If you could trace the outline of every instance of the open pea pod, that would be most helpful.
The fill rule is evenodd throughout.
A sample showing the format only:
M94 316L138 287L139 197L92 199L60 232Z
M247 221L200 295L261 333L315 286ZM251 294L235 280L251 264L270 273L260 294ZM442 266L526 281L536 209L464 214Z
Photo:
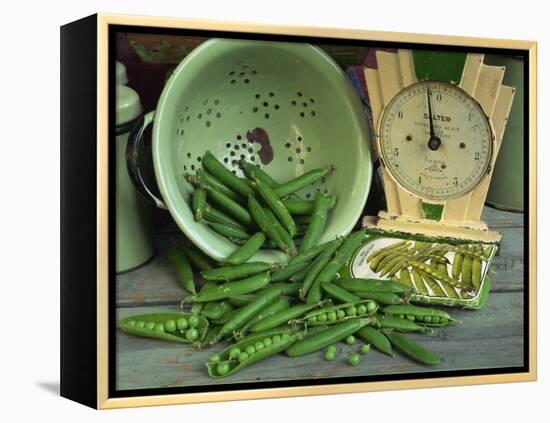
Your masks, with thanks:
M285 350L296 341L303 338L304 332L300 331L297 327L285 326L287 327L277 328L259 333L249 336L242 340L211 356L206 364L207 370L210 377L216 379L228 376L256 362L279 353Z
M173 342L186 343L194 343L203 340L206 334L209 324L208 320L201 316L183 312L165 312L161 313L154 313L130 316L121 320L117 321L117 327L122 331L130 335L152 338Z
M460 323L460 321L452 318L447 312L432 308L414 306L414 305L406 304L408 305L392 305L384 307L383 310L384 314L392 316L398 316L420 324L422 325L440 327L445 326L451 323Z
M311 327L325 325L333 325L352 318L365 317L371 316L378 311L378 307L377 303L371 300L364 300L356 302L340 304L317 309L308 313L300 319L291 321L294 324L306 324Z

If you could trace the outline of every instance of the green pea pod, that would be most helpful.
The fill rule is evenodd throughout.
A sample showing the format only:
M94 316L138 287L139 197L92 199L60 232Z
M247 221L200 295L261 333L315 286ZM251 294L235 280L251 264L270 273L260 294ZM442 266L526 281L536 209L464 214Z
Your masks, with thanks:
M167 257L172 266L175 268L178 278L179 283L184 289L193 294L196 292L194 281L194 277L192 269L188 259L184 253L177 248L173 247L167 251Z
M298 340L302 338L302 333L298 332L290 333L283 331L272 335L260 334L248 337L239 342L232 345L219 353L213 355L206 364L207 370L210 377L216 379L228 376L256 362L279 353L287 349ZM236 358L230 358L231 351L240 351ZM269 339L269 345L266 345L266 339ZM261 345L261 349L257 348Z
M386 334L392 344L400 351L417 362L428 365L434 365L439 364L442 360L441 356L424 348L404 335L396 332L387 332Z
M249 277L272 269L273 265L269 263L261 262L253 262L249 263L245 263L235 266L228 266L215 268L201 272L203 279L211 281L231 281Z
M308 336L303 339L296 342L285 351L288 356L295 357L312 353L320 350L332 344L342 340L356 332L368 324L372 324L372 319L368 318L358 318L356 319L349 319Z
M285 310L281 311L263 319L250 327L250 332L258 332L267 330L289 322L303 315L314 308L319 306L320 302L316 304L303 304L295 306Z
M279 234L284 244L288 247L288 251L289 255L294 256L297 250L293 239L287 231L279 222L276 217L270 209L264 209L267 218L269 223Z
M378 350L390 356L394 357L394 354L392 350L391 344L387 337L383 333L371 326L365 326L358 331L354 334L367 343L371 345Z
M274 189L275 193L281 198L298 191L314 183L318 180L325 176L328 172L334 169L333 165L329 167L324 169L315 169L307 172L285 183L281 184Z
M295 256L290 260L289 264L293 264L302 261L310 261L314 259L319 256L319 254L331 248L335 245L339 246L343 241L342 237L334 240L312 247L306 251L307 250L303 250Z
M280 222L290 235L292 238L296 233L296 225L291 215L273 189L259 179L255 179L252 185L268 206L273 212Z
M201 185L210 187L218 191L223 193L231 198L240 204L246 204L246 197L228 187L219 181L219 180L203 169L198 169L196 173L195 178L194 185L196 186Z
M210 269L214 267L214 266L210 258L195 248L191 247L182 247L182 249L185 254L194 268L201 271Z
M361 298L351 293L340 286L332 283L322 283L321 285L324 292L326 292L330 297L334 298L339 301L345 303L353 303L361 301Z
M414 268L418 270L422 271L427 274L431 277L442 281L453 286L457 286L460 287L461 283L445 275L440 274L435 270L425 263L412 260L408 263Z
M281 289L277 288L268 290L261 294L255 299L248 304L241 308L239 310L222 328L218 334L217 339L221 340L229 335L233 335L234 332L240 330L248 321L259 313L264 309L279 299L281 295Z
M322 270L318 277L321 283L326 282L332 282L336 276L337 273L350 258L360 245L364 238L365 234L365 228L352 233L348 236L344 242L336 252L329 263Z
M314 211L312 216L312 220L307 229L301 246L299 251L306 251L317 244L324 230L327 218L328 208L328 202L326 197L318 191L315 196L314 205Z
M289 322L289 324L303 324L309 327L326 326L333 325L352 318L372 316L378 309L378 307L376 303L370 300L360 300L349 303L346 303L325 307L315 309L309 312L299 319L294 320ZM374 319L372 323L377 323Z
M423 295L428 295L429 293L427 288L420 274L417 269L413 268L411 270L411 274L413 278L414 287L416 292Z
M385 314L396 315L412 315L421 319L427 316L433 317L436 316L440 318L444 318L450 321L455 321L447 312L433 308L421 307L416 306L407 304L408 305L395 305L387 306L382 309Z
M195 221L200 222L203 218L203 212L206 202L206 191L201 188L194 190L192 201L192 205Z
M270 225L268 217L265 210L255 198L251 194L248 198L248 204L250 212L254 220L262 232L263 232L276 243L276 244L282 251L287 252L289 251L289 247L283 240L281 236L277 230L271 225Z
M455 253L453 261L452 274L453 279L458 279L460 275L464 258L464 255L460 253Z
M234 334L235 339L240 339L246 335L251 327L258 322L268 317L287 309L291 307L290 303L287 299L281 298L265 308L259 313L252 318L239 330Z
M230 171L220 162L216 158L209 150L204 155L202 161L204 168L220 181L223 184L233 190L245 196L253 194L253 191L250 185L247 181L236 176Z
M226 299L222 301L218 301L210 302L206 303L204 307L201 311L201 314L210 320L215 320L220 318L226 313L234 309L234 306L230 304Z
M168 341L182 343L192 343L200 341L205 337L209 324L208 320L204 318L190 313L178 312L166 312L162 313L154 313L130 316L116 322L117 327L123 332L130 335L152 338ZM189 318L196 319L197 324L195 328L188 327ZM186 323L184 328L178 328L177 322L183 319ZM139 324L140 322L145 324L149 323L154 324L154 328L148 328ZM194 332L188 329L194 329Z
M238 313L239 309L235 307L235 309L229 311L225 313L217 319L211 321L212 324L223 326L224 325L234 317L236 313ZM215 343L218 340L214 340Z
M481 283L482 261L477 257L473 257L472 260L472 285L475 290L478 291ZM481 254L483 253L482 248L481 246L476 246L478 247L475 247L477 253Z
M291 264L276 270L272 272L271 278L272 282L278 282L282 281L287 280L292 276L299 271L303 270L304 268L308 266L308 262L298 262L300 263Z
M365 291L357 291L353 293L359 297L363 299L369 299L383 305L397 305L402 304L405 302L404 298L395 293L387 292Z
M468 255L465 255L462 265L461 274L461 279L462 285L468 287L472 286L472 269L473 261L472 256Z
M367 258L367 263L369 263L380 255L400 247L406 246L408 245L406 240L402 240L395 243L385 247L376 250L370 253Z
M251 216L247 209L246 209L228 196L223 193L216 190L207 186L205 187L208 200L213 204L226 213L241 223L245 225L251 225L253 221Z
M335 280L335 283L352 292L362 291L389 292L399 294L406 293L410 291L408 287L397 281L392 280L378 279L348 278L340 278Z
M236 226L231 225L227 224L215 223L210 223L206 224L213 230L220 235L229 239L233 239L248 240L251 236L247 232Z
M400 280L401 284L402 284L409 289L413 290L415 288L414 287L409 270L406 268L404 268L400 270L399 275Z
M430 275L423 271L419 270L419 272L426 286L427 286L432 290L433 294L432 296L440 297L444 297L445 293L442 289L437 283Z
M279 184L269 175L260 168L260 166L249 163L242 161L240 165L244 173L249 180L252 181L256 178L268 185L272 188L276 188Z
M391 315L385 315L383 316L376 316L377 319L381 327L385 329L391 329L406 332L420 332L427 331L427 328L414 322L407 319Z
M302 215L306 216L312 214L314 209L314 201L288 198L283 200L283 202L289 212L293 215ZM327 196L328 208L329 211L335 207L336 203L336 196L334 195Z
M228 300L233 306L237 307L241 307L249 303L256 298L258 294L257 293L254 293L250 294L234 295L230 297L229 296Z
M343 241L341 238L336 240L326 247L308 267L310 270L304 279L298 296L302 299L307 299L310 304L316 302L320 299L321 293L321 281L317 282L319 276L327 264L331 261L332 257ZM313 295L309 293L313 286L315 286Z
M197 294L188 297L183 300L182 303L191 302L206 302L219 300L232 297L236 295L247 294L258 290L268 285L270 281L270 272L264 272L242 280L223 283L207 289L203 289Z
M253 235L241 246L230 255L224 261L225 264L234 265L239 265L244 263L256 253L261 247L264 243L266 239L264 232L258 232Z
M307 262L307 266L293 275L289 278L289 281L294 282L303 282L310 270L310 266L312 265L312 262L308 263Z
M226 214L216 209L211 206L207 202L204 208L203 216L206 221L220 223L225 224L229 224L235 226L240 226L243 230L247 229L237 221Z

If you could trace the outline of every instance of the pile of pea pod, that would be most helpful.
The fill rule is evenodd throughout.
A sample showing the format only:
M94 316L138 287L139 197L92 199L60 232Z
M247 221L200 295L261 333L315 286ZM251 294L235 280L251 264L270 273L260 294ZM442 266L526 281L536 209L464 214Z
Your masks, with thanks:
M192 202L196 219L205 222L220 234L231 226L226 236L243 245L221 263L214 263L193 246L173 246L167 253L167 258L177 272L179 284L189 293L181 302L181 313L163 313L128 317L118 322L119 329L129 334L191 344L201 349L208 348L217 349L205 364L209 376L216 379L228 376L258 361L283 352L292 358L325 350L326 360L336 359L336 343L343 341L353 345L358 337L363 344L348 356L348 364L355 366L360 364L360 355L368 354L371 347L389 356L394 356L393 347L411 359L426 365L438 364L443 359L407 337L405 332L422 332L457 322L447 313L433 308L418 307L408 304L411 288L397 280L340 278L340 271L348 262L365 237L365 230L357 230L346 236L319 244L331 203L336 203L318 192L314 201L305 201L291 195L326 174L329 170L311 171L288 183L278 184L257 166L242 163L247 179L237 178L207 151L202 161L204 168L188 178L196 187ZM268 240L290 256L285 265L248 261ZM293 213L308 217L302 221L308 223L298 247L295 238L298 232ZM237 235L235 219L239 220L241 234ZM221 350L215 346L222 342L230 344ZM224 211L212 208L210 201ZM247 231L256 227L254 235Z

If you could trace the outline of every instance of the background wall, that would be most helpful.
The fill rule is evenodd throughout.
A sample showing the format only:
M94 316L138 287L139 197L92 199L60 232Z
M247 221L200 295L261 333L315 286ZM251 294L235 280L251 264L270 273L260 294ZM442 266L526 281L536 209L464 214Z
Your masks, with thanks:
M548 365L548 290L545 283L549 275L543 260L549 253L548 247L540 241L539 304L539 382L531 383L360 394L110 411L97 413L59 397L59 330L59 25L96 12L107 12L314 26L337 27L505 38L532 39L539 41L539 163L549 158L548 137L548 55L549 35L547 17L542 2L526 0L513 3L463 0L452 7L437 1L354 2L349 1L300 3L296 1L261 2L229 1L178 2L159 0L54 2L20 1L3 3L0 103L3 129L0 177L2 192L2 255L0 277L3 287L0 313L3 323L0 367L2 398L0 414L5 421L25 421L31 418L120 421L178 420L207 422L300 420L336 422L340 420L418 421L443 420L447 422L488 419L503 421L520 421L547 412L544 393L550 389ZM548 239L548 226L543 219L548 209L542 188L550 172L541 166L539 174L539 239Z

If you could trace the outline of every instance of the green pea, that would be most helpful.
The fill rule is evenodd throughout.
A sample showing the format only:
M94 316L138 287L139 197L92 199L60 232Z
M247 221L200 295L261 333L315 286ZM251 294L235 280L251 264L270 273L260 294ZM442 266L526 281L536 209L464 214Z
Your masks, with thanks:
M329 361L333 361L335 359L336 355L335 356L335 351L333 351L329 349L328 348L326 352L325 353L325 357L324 355L325 360Z
M340 309L338 310L337 311L337 317L338 319L342 319L346 316L346 312L344 310Z
M319 322L323 322L327 321L327 315L326 313L322 313L317 316L318 323Z
M272 338L273 344L279 344L281 341L281 336L279 335L274 335Z
M246 353L250 356L254 354L256 352L256 348L252 345L250 345L245 348Z
M415 321L415 316L413 315L406 315L406 319L410 320L411 321Z
M327 348L327 352L329 351L335 354L336 354L337 349L335 345L329 345Z
M288 341L291 337L291 335L287 333L284 333L281 337L281 341L284 342Z
M377 306L378 305L374 302L371 301L367 303L367 309L369 313L374 312L376 310Z
M218 375L224 375L228 373L230 369L229 366L230 365L226 362L222 362L217 365L216 370Z
M140 328L144 328L145 326L145 322L143 321L139 321L136 323L136 327Z
M192 328L198 328L200 321L198 316L192 315L194 316L190 316L188 320L189 326Z
M360 351L361 353L365 355L369 353L370 351L370 344L365 344L361 346Z
M198 338L198 332L196 328L189 328L185 333L185 338L190 341L192 341Z
M312 316L307 319L308 323L312 324L317 322L317 316Z
M221 361L221 359L220 355L216 353L216 354L211 355L209 359L210 362L216 363Z
M238 356L238 361L242 363L248 359L249 355L248 353L243 351Z
M402 319L406 318L404 317L406 316L402 314L401 313L398 317Z
M266 347L271 345L272 343L272 342L271 338L264 338L262 342L263 342Z
M147 322L145 326L145 328L149 330L153 330L155 327L155 323L153 322Z
M164 324L162 323L156 323L154 327L154 330L159 332L163 332L165 331Z
M432 319L432 323L435 324L439 324L440 322L440 317L438 316L433 316Z
M359 315L363 315L367 313L367 307L363 304L362 304L357 307L357 312Z
M178 331L182 331L188 328L188 322L186 318L178 318L176 322L176 327Z
M241 352L241 351L238 347L234 347L230 349L229 354L229 358L231 359L235 359L238 357Z
M355 366L359 365L360 361L360 357L359 354L355 353L351 353L349 356L348 361L349 365L354 366Z
M176 331L176 321L174 320L169 320L165 322L165 328L166 332L172 333Z
M136 325L136 321L132 320L128 321L127 324L128 326L132 326L132 327Z
M355 344L356 340L356 339L353 335L349 335L346 339L347 340L345 340L348 345L352 345Z
M331 311L327 313L327 319L329 322L333 322L337 320L337 315L336 311Z
M357 308L354 306L349 306L351 307L347 307L345 311L347 316L353 316L357 315Z
M432 321L432 316L425 316L423 320L424 320L425 323L431 323Z
M258 351L262 350L265 346L263 342L261 341L259 341L255 343L256 352L257 351Z

